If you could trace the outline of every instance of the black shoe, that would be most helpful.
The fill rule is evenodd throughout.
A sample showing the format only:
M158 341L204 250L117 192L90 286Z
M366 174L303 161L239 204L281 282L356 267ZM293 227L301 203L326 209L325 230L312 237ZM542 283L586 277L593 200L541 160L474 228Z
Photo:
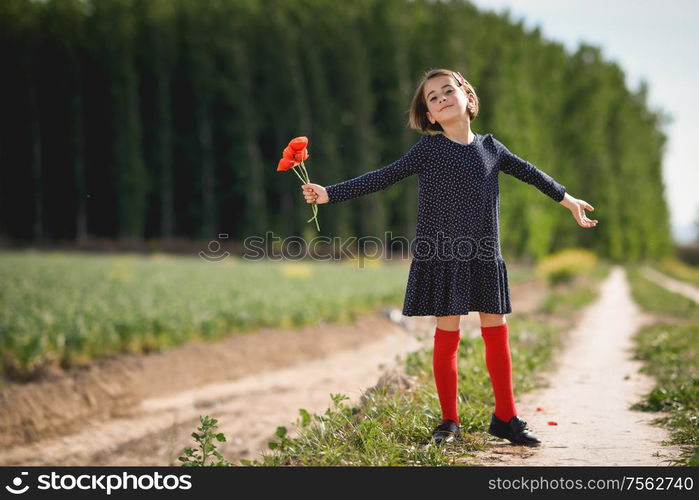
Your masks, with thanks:
M435 428L432 437L432 439L436 444L449 443L461 437L460 427L454 420L447 420Z
M539 446L541 443L540 439L534 435L526 422L522 420L517 416L512 417L508 422L501 421L493 412L488 433L499 438L507 439L514 444L530 446Z

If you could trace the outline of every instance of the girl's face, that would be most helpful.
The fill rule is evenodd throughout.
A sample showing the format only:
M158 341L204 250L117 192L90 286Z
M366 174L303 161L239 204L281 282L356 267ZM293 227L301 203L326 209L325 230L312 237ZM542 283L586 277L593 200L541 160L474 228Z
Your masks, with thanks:
M470 103L474 103L473 98L469 96L460 88L452 77L447 75L440 75L430 79L424 85L423 92L427 106L427 118L432 123L438 122L442 126L447 122L463 120L468 118L467 108Z

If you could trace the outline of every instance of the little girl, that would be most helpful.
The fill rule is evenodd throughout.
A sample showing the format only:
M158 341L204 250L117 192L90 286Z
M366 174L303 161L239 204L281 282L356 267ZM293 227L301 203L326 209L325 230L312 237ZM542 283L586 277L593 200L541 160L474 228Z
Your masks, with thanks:
M495 406L488 433L520 445L537 446L541 443L525 422L517 416L513 394L511 359L505 314L512 313L506 265L501 254L499 238L499 196L498 173L502 171L532 185L570 210L578 224L585 228L595 227L598 221L588 219L584 209L595 210L591 205L568 194L565 187L544 172L512 153L491 134L483 135L472 132L471 123L479 113L479 100L473 87L460 73L445 68L426 72L414 93L408 125L424 134L400 159L384 167L327 187L312 183L301 186L307 203L338 203L384 189L410 175L419 174L418 215L415 240L411 245L412 257L403 310L404 316L436 316L437 323L434 336L433 371L442 413L442 423L434 429L433 440L438 443L450 442L461 435L457 409L457 352L460 340L460 316L479 311L482 337L485 345L485 359L495 399Z

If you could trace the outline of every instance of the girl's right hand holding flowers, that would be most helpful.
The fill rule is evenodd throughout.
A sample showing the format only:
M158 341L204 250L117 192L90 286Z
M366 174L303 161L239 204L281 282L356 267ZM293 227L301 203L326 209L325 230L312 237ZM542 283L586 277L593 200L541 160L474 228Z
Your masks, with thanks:
M307 203L312 203L323 204L328 203L329 199L326 189L322 186L314 183L308 184L302 184L302 190Z

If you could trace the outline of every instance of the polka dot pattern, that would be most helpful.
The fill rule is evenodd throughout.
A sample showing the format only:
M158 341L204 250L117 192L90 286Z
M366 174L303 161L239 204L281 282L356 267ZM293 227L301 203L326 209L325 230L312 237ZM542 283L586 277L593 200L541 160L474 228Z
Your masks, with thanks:
M403 316L438 316L467 314L471 311L505 314L512 312L506 263L502 257L499 239L499 194L498 173L502 171L532 185L557 202L563 199L566 189L549 175L512 153L491 134L477 134L470 144L458 143L440 133L433 135L424 135L397 161L354 178L326 187L330 204L346 201L384 189L411 175L418 174L419 184L416 235L410 246L412 260L405 295Z

